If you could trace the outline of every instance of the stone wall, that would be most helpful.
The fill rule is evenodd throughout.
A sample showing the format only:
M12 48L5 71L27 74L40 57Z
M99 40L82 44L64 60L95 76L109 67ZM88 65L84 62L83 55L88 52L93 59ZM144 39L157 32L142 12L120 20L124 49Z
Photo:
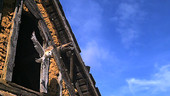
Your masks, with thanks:
M2 71L5 63L6 53L7 49L8 39L10 31L11 26L11 22L13 15L13 13L15 5L15 0L2 0L4 1L3 3L2 20L0 28L0 76L2 75Z
M58 96L59 91L57 79L57 74L58 76L59 72L56 62L55 63L53 56L50 60L49 76L49 81L48 90L48 94L50 94L50 96ZM60 42L57 36L57 33L54 27L54 26L50 20L50 18L47 13L45 9L41 3L41 1L38 2L38 0L37 1L37 5L46 23L48 28L49 28L50 33L56 46L59 46L60 44ZM64 96L69 96L69 93L66 87L65 88L65 84L63 80L63 92Z

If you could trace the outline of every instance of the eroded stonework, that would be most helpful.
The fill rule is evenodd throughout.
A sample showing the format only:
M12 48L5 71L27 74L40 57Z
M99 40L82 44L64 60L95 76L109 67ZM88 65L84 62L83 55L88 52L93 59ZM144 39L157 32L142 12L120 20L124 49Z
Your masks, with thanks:
M22 17L22 15L27 17L32 16L35 20L35 24L32 24L32 27L34 27L38 30L36 34L39 34L42 42L41 46L45 47L49 46L53 46L54 50L53 51L53 56L48 60L50 63L48 74L49 75L48 86L48 92L46 93L40 92L36 90L28 88L17 83L17 84L3 78L3 80L0 79L0 95L7 96L19 96L17 95L26 96L61 96L61 92L63 96L101 96L99 91L97 87L95 87L95 82L93 76L89 72L90 68L84 64L80 55L81 50L80 49L74 35L68 22L65 16L61 5L59 0L25 0L22 10L23 13L19 15ZM3 71L4 65L6 60L7 54L7 45L12 43L8 43L10 39L9 35L11 31L11 26L15 23L13 18L18 16L14 16L14 11L16 6L20 6L21 3L16 3L15 0L4 0L3 15L0 30L0 75L5 74L3 73L7 71ZM35 61L33 55L38 54L34 52L31 56L21 61L23 61L21 65L28 61ZM59 74L61 74L61 78L62 91L60 91L59 80ZM24 30L24 36L29 36L24 38L32 38L26 33L30 33ZM42 34L47 36L49 39L43 39L46 38L42 36ZM26 28L16 26L18 29L23 28L24 29ZM27 24L28 23L21 23L21 25ZM24 78L18 78L22 81ZM29 75L23 77L28 77L30 80ZM41 32L44 28L45 32ZM16 48L16 44L12 47ZM14 59L16 61L17 55ZM34 23L34 19L29 19L32 20ZM11 68L15 67L14 64ZM24 18L23 21L27 21ZM26 72L28 73L29 68ZM47 44L45 46L42 44ZM11 51L16 51L15 49ZM22 0L17 1L21 2ZM8 64L6 63L7 68ZM31 32L36 30L32 30ZM10 71L11 73L14 71ZM14 57L14 55L11 56ZM17 63L13 62L11 63ZM31 72L29 73L35 73ZM36 75L32 74L30 75ZM35 63L30 63L33 64ZM33 79L35 78L30 78ZM38 80L40 79L35 79Z
M14 11L15 4L15 0L4 0L4 5L3 3L4 8L3 9L3 13L2 13L3 15L0 28L0 76L2 75L2 71L5 63L5 61L7 50L8 38L10 33L11 23Z

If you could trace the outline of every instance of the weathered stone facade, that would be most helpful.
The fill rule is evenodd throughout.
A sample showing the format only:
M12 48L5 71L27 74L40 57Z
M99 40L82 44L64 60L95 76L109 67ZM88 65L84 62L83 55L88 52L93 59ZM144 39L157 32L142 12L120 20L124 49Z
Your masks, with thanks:
M65 96L100 96L100 93L97 87L95 87L95 82L92 76L89 72L91 67L85 66L79 53L81 52L75 37L65 16L60 3L58 0L2 0L0 1L3 5L2 16L0 34L0 73L1 77L0 82L0 95L7 96L16 96L21 95L26 96L35 96L41 95L54 96L61 96L61 94ZM39 55L34 48L35 46L31 40L31 35L34 30L38 40L43 47L44 48L51 46L55 49L52 50L52 56L50 57L49 64L48 76L49 76L47 88L48 89L47 93L41 92L39 87L42 83L39 81L41 72L46 69L41 69L42 64L38 64L34 61ZM62 85L62 93L60 88ZM59 83L60 77L61 79Z
M10 33L11 23L13 15L13 11L15 6L15 1L13 0L4 0L3 2L3 6L2 8L4 9L1 9L3 13L3 17L1 17L1 24L0 28L1 26L0 33L0 75L2 75L2 71L4 66L6 55L7 50L8 38Z

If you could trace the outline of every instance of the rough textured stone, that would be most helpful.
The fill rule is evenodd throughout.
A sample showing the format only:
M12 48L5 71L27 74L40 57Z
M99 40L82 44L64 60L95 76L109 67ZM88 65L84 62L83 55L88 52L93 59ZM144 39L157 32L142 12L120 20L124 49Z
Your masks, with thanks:
M0 76L2 75L2 71L5 63L6 54L8 39L10 32L11 22L13 15L14 8L15 4L15 0L4 0L4 2L3 15L1 24L0 29Z
M59 72L56 62L55 63L54 58L51 58L50 61L49 76L49 85L48 89L50 96L55 96L59 94L58 82L57 81L57 76L59 73ZM48 28L49 28L51 34L54 42L56 45L57 46L59 46L60 45L59 40L57 36L57 33L51 21L50 20L50 19L45 9L40 2L38 3L37 4L37 5L46 23ZM63 83L63 95L65 96L69 96L69 93L65 85L64 80Z
M50 20L50 19L45 9L41 3L37 3L37 5L46 23L48 28L49 28L49 30L52 36L53 40L57 47L59 44L59 39L57 38L57 34L55 29L51 21Z
M48 35L53 42L52 42L54 47L56 48L61 45L67 43L72 42L74 46L73 46L77 51L74 50L74 53L76 53L74 61L75 67L73 71L74 72L74 80L71 80L72 74L71 76L69 75L72 71L70 72L69 57L66 53L58 51L59 50L55 51L54 57L50 58L49 76L48 89L48 93L46 94L38 92L33 89L34 90L31 90L22 86L16 84L16 85L11 82L9 84L0 82L0 95L7 96L18 96L18 94L22 96L52 96L59 96L59 90L58 80L57 82L59 71L59 67L61 72L65 72L63 76L63 77L67 77L66 79L62 79L62 96L76 96L74 95L78 96L82 95L79 93L86 94L90 94L88 95L83 95L86 96L101 96L100 92L96 92L95 85L92 81L93 78L89 76L89 70L87 71L81 58L80 54L80 50L78 46L77 42L66 19L63 11L61 6L59 2L59 0L41 0L34 0L37 4L34 3L34 6L38 7L39 11L32 9L35 11L29 11L30 7L24 5L23 8L24 11L29 14L34 14L35 18L36 16L35 13L41 15L41 21L45 22L44 25L46 24L48 26L42 27L50 30L50 35L47 29L46 32L48 32ZM0 76L2 73L2 71L4 67L6 55L7 45L8 42L11 25L11 20L12 20L15 3L15 0L3 0L5 1L4 6L3 15L0 32ZM78 77L77 73L81 73L82 75L81 79L86 80L81 84L84 85L86 86L82 88L78 83L76 78ZM57 64L55 60L59 60L63 61L62 62L60 67L60 62L58 63ZM56 58L55 54L59 53L58 57L56 57L60 59L56 59ZM38 22L39 19L40 18L36 18ZM17 93L17 95L13 94ZM25 94L27 95L23 95L23 93ZM23 23L26 24L28 23ZM52 35L52 40L51 38ZM31 56L32 58L32 53ZM61 68L62 65L62 70ZM20 66L19 69L21 68ZM23 82L23 77L22 80ZM84 91L82 90L85 89ZM43 16L43 20L42 19Z

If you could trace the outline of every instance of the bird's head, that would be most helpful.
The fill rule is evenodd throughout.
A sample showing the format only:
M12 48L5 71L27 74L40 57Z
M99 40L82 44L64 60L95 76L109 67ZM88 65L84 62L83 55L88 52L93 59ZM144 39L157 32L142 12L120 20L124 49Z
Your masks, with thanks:
M49 57L52 55L53 46L50 46L46 48L45 50L45 54L48 58Z

